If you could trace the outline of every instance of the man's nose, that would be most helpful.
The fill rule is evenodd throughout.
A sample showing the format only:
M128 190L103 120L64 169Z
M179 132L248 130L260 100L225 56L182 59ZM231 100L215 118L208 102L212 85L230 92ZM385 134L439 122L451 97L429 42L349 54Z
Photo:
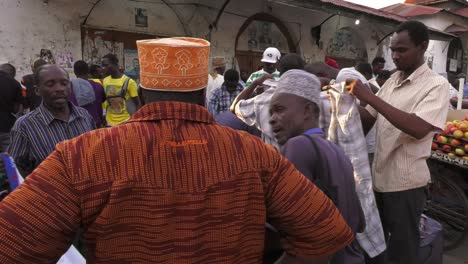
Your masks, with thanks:
M58 82L58 84L57 82L54 86L54 91L60 93L66 92L65 91L68 87L68 86Z
M269 123L272 125L276 124L276 115L274 114L272 114L270 118Z

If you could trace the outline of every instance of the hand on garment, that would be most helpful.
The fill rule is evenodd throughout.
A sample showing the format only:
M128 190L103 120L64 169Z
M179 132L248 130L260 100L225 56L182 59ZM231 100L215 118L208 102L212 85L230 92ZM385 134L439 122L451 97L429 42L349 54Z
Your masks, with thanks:
M365 103L369 103L372 99L373 96L375 96L370 89L359 80L349 79L347 79L345 88L349 91L349 93L353 95L361 101Z

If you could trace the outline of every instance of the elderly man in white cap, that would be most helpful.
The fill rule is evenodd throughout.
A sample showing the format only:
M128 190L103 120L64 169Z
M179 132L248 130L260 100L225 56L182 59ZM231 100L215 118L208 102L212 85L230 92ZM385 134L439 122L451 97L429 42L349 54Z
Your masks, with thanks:
M282 56L278 49L270 47L264 51L262 60L263 64L263 68L256 72L252 73L246 83L246 87L242 93L236 98L231 106L231 112L237 115L237 117L250 126L254 126L262 132L262 140L266 143L279 147L272 133L269 123L269 119L268 106L280 75L279 71L276 68L276 64Z
M304 174L308 179L316 184L336 205L354 233L361 232L365 226L365 222L360 203L355 190L355 184L353 174L353 167L350 161L341 148L326 139L322 130L319 126L321 84L319 79L314 75L302 70L289 70L281 76L270 105L270 111L271 117L270 122L274 134L278 142L282 146L281 153L294 164L296 168ZM330 263L337 264L351 264L364 263L364 254L355 240L353 243L333 256Z

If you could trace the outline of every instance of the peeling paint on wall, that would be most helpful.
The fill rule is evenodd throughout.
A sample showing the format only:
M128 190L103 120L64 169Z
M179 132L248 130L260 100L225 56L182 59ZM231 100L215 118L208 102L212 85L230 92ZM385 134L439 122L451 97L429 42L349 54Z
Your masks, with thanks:
M123 42L118 42L104 41L100 36L96 36L93 40L89 36L85 36L83 48L83 60L89 63L96 64L100 64L103 56L109 53L115 54L119 60L119 67L124 69L124 47Z

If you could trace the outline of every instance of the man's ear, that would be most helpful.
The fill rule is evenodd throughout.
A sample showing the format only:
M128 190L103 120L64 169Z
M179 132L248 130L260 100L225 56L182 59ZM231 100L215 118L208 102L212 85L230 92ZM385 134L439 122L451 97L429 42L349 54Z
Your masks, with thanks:
M305 103L304 106L304 119L306 119L307 120L312 118L313 113L313 109L311 104L309 103Z
M39 86L38 85L34 85L34 89L35 93L37 96L41 96L41 94L39 90Z
M426 51L428 47L428 43L430 43L428 41L424 41L419 45L421 45L421 49L422 48L424 52Z

